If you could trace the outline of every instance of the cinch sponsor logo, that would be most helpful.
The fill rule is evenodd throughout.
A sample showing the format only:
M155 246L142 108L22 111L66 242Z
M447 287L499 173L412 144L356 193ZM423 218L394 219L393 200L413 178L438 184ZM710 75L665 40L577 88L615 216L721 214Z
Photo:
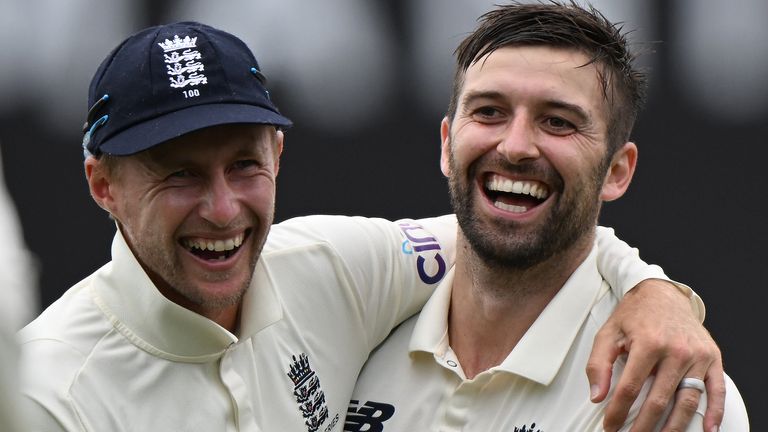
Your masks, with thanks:
M406 222L398 224L407 239L403 242L402 249L404 253L410 254L414 252L418 254L417 263L417 269L420 279L425 283L430 284L434 284L440 281L446 273L446 264L444 259L440 253L441 247L436 238L422 227L414 223Z

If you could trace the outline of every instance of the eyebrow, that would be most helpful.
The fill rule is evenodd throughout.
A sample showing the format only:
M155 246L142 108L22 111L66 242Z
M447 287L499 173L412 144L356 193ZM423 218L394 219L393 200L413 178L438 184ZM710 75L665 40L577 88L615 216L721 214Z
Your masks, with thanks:
M560 109L568 111L579 118L580 121L585 122L591 122L591 117L588 112L578 105L558 99L550 99L544 101L542 105L547 108L554 109ZM482 99L501 101L505 99L505 95L498 91L490 90L473 90L466 93L462 99L462 105L466 107L472 103Z
M560 100L555 99L553 100L547 100L544 104L545 107L565 110L570 112L579 118L580 121L585 123L593 121L588 112L578 105L570 103Z
M480 99L502 100L504 97L500 92L491 90L473 90L466 93L462 98L461 102L464 107Z

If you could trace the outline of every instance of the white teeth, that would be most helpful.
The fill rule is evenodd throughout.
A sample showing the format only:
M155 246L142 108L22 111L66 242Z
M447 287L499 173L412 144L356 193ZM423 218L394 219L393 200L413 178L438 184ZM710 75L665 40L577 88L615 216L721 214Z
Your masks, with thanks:
M522 213L528 210L527 209L526 207L506 204L500 201L495 201L494 206L501 209L509 212L518 213Z
M244 234L242 233L232 238L223 240L201 239L202 238L189 239L185 239L184 243L187 248L214 251L220 252L232 250L242 245L244 238Z
M517 181L496 175L492 175L486 182L485 187L492 191L503 192L509 192L517 194L522 194L529 195L538 199L545 199L548 195L546 186L534 181Z
M542 188L537 184L534 184L534 186L533 184L529 193L533 196L536 197L538 197L542 195Z

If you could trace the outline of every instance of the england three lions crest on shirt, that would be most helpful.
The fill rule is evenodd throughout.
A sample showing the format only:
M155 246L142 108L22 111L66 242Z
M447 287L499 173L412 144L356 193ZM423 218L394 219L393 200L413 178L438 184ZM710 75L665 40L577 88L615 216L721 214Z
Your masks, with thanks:
M329 415L324 393L320 386L320 379L310 365L308 356L303 352L299 357L293 356L287 375L294 384L294 389L293 393L307 428L308 432L317 432L328 419ZM338 413L325 429L330 430L338 421Z

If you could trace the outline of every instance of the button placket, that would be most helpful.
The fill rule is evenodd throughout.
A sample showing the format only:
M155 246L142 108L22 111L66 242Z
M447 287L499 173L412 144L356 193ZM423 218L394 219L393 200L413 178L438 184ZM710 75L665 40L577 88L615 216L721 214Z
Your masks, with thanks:
M251 403L247 384L237 370L237 364L250 364L247 362L237 362L238 357L248 350L238 350L242 345L233 343L227 349L222 356L220 363L220 375L221 379L228 391L233 404L236 428L237 431L261 431L256 423Z

